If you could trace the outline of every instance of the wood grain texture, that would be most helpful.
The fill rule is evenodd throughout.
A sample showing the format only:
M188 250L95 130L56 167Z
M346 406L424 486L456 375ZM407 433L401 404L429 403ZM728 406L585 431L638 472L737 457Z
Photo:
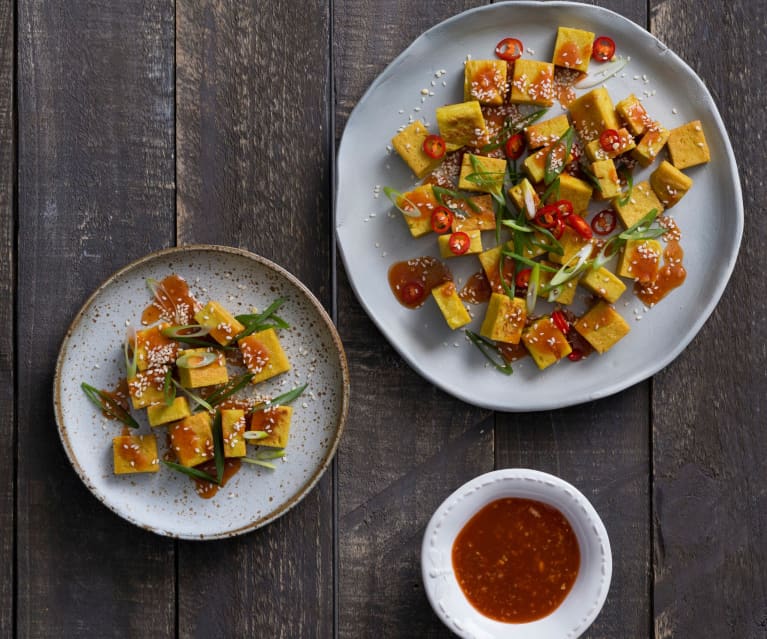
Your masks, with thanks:
M331 300L330 147L329 4L320 0L300 3L234 2L203 2L180 0L177 4L177 83L178 231L180 243L208 242L239 246L275 260L295 274L330 308ZM333 482L330 472L295 509L267 528L236 539L213 544L179 544L179 635L211 638L215 636L331 637L333 633L333 541L334 527Z
M56 355L67 326L89 293L118 266L173 241L172 14L167 2L137 1L114 3L101 0L76 3L18 2L19 154L19 259L18 326L18 629L23 637L169 637L174 631L173 543L141 530L119 519L90 495L66 459L56 431L51 402L52 378ZM112 445L105 432L104 450Z
M439 391L409 368L388 344L357 303L343 271L339 275L339 327L350 361L353 397L347 430L339 452L339 554L338 637L349 639L368 636L395 637L445 637L452 636L433 613L424 594L420 572L420 548L425 527L437 506L466 480L493 468L493 413L471 407ZM418 35L432 25L473 5L469 2L409 3L335 0L334 7L334 75L336 91L336 130L339 135L351 110L378 73Z
M744 194L746 225L738 263L721 302L699 335L676 361L656 377L653 395L654 506L655 552L655 635L660 639L701 635L753 639L767 638L767 478L764 472L767 432L764 419L767 395L767 327L764 321L766 286L761 266L767 234L762 220L767 203L763 186L766 180L763 144L767 131L762 115L767 96L764 67L754 62L765 49L764 26L767 22L767 5L763 2L703 3L686 0L652 2L652 31L692 66L710 88L726 126L737 158Z
M0 5L0 325L7 328L0 332L0 426L0 441L5 443L0 450L0 637L11 636L13 629L15 564L14 560L15 500L15 440L14 351L15 254L14 203L15 169L14 40L14 3L10 0L1 0Z

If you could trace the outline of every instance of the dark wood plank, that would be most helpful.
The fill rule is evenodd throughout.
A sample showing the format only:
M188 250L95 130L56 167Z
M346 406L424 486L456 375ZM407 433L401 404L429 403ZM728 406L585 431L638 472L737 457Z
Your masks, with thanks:
M3 0L0 4L0 324L7 329L0 332L0 407L0 441L6 442L0 451L0 556L3 560L0 564L0 636L10 636L13 632L15 557L14 535L15 519L15 447L14 344L14 304L16 293L15 284L14 205L15 166L14 111L14 3L10 0Z
M19 151L19 257L18 326L18 631L23 637L168 637L174 634L174 544L120 520L91 496L68 463L56 433L51 398L53 368L59 344L72 317L90 292L118 266L173 241L173 14L168 3L147 1L111 2L96 0L78 3L18 3Z
M276 260L298 276L329 308L331 300L330 160L329 6L320 0L301 3L203 2L185 0L177 6L177 90L178 230L181 243L208 242L239 246ZM328 473L302 503L271 526L238 539L212 544L181 543L179 550L179 631L181 636L221 636L328 637L333 635L333 475ZM210 615L212 609L224 614Z
M673 0L652 3L652 31L691 65L711 89L733 143L745 196L746 229L736 270L716 311L686 351L656 378L653 395L653 463L654 473L653 516L655 536L655 630L657 638L702 636L760 638L767 635L767 483L764 472L764 452L767 448L767 432L764 421L767 381L764 345L767 340L767 326L763 320L767 287L760 267L767 236L762 220L767 202L762 186L767 180L762 142L767 134L762 111L767 98L767 73L752 57L764 48L764 26L767 22L767 5L739 0L726 3Z
M423 591L420 569L420 548L424 529L434 509L458 486L493 467L493 413L473 408L435 389L408 367L383 338L356 301L343 271L339 268L339 326L350 362L353 396L348 427L339 452L339 555L338 636L352 638L368 636L395 637L451 637L431 609ZM353 107L379 72L426 28L471 6L474 2L409 3L406 8L394 2L336 0L334 4L334 82L336 89L336 127L338 136Z

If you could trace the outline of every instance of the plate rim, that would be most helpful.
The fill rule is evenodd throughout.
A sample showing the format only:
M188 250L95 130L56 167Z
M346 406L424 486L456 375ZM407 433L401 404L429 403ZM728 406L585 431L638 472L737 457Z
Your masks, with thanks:
M587 13L607 15L622 23L651 45L655 45L663 55L670 56L674 63L682 67L697 86L705 100L705 104L721 133L727 160L727 168L735 197L733 203L735 235L717 284L712 290L707 302L675 347L634 374L627 376L616 382L603 385L583 397L567 399L558 394L554 395L555 401L543 401L511 406L491 400L478 399L422 370L417 360L392 337L388 328L373 312L365 300L355 280L349 275L348 280L360 305L389 343L418 375L450 395L476 407L511 413L553 410L587 403L613 395L652 377L674 361L696 337L719 303L734 270L742 241L745 217L741 181L730 137L712 95L702 78L677 54L654 35L630 19L610 9L568 0L525 0L507 1L474 7L449 17L429 27L417 37L378 74L360 98L346 121L336 156L336 184L334 200L336 242L347 274L351 271L340 233L346 217L338 205L342 186L345 181L340 167L342 158L349 153L345 144L347 129L371 94L392 76L397 67L424 41L432 38L453 23L486 11L492 12L504 9L518 10L570 8Z
M323 476L334 459L348 416L350 400L350 380L349 367L344 348L336 327L328 313L313 293L295 276L283 267L264 257L244 249L214 244L193 244L166 248L152 252L132 261L109 275L87 298L68 326L60 345L54 370L53 389L53 405L58 434L67 457L78 476L96 499L121 518L140 528L168 538L195 540L209 540L235 537L268 525L289 511L307 496ZM243 526L218 532L197 534L177 533L140 522L133 515L121 511L97 490L78 462L67 435L63 412L63 400L61 390L61 370L66 359L69 343L73 333L98 297L119 278L148 263L165 257L197 252L214 253L224 253L248 259L274 271L298 289L316 310L331 336L339 358L342 388L340 409L333 438L315 472L286 501L270 512Z

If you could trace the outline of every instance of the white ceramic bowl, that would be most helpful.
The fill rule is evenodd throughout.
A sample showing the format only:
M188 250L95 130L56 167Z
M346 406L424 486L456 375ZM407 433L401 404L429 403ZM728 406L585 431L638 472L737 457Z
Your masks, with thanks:
M597 512L581 492L560 478L531 469L502 469L479 476L460 487L439 506L427 526L422 546L421 561L423 579L427 596L435 612L452 631L466 639L573 639L581 635L597 617L606 599L612 575L612 555L606 530ZM502 623L484 616L471 605L464 595L454 575L451 556L454 540L466 523L481 509L492 501L509 497L532 499L551 505L560 511L570 523L577 537L581 556L579 573L570 593L553 613L537 621L520 624Z

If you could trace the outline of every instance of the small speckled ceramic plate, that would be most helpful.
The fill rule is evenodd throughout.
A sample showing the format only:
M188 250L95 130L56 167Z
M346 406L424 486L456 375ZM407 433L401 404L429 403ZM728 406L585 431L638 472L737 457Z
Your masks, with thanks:
M612 554L606 530L598 514L588 500L574 487L558 477L530 469L503 469L484 474L466 483L447 498L434 513L426 529L421 552L422 575L427 596L435 612L450 629L465 639L575 639L585 632L600 612L608 593L612 574ZM577 538L581 556L579 572L571 590L560 606L551 614L535 622L516 624L498 622L479 613L464 596L453 571L452 547L457 534L475 514L491 501L513 497L540 501L556 508L567 518Z
M57 364L54 385L54 408L63 445L76 471L97 498L128 521L162 535L192 539L213 539L241 534L271 522L299 502L318 481L334 455L348 411L349 393L348 369L341 341L329 317L309 290L288 272L268 260L242 250L215 246L190 246L159 251L124 267L101 285L80 310L63 341ZM215 298L235 314L250 312L251 308L263 309L280 296L287 300L278 313L292 326L279 332L280 341L291 362L293 370L258 385L258 392L275 396L307 381L308 389L295 402L289 442L284 460L276 460L276 471L246 464L211 500L199 498L190 479L162 465L158 473L114 476L112 466L112 438L121 432L123 424L104 418L79 388L83 380L98 388L112 389L125 373L122 347L127 321L140 328L140 313L151 300L146 284L146 278L161 279L173 272L187 279L191 292L203 303ZM141 425L139 433L150 433L144 411L132 411ZM158 448L165 450L165 428L158 428Z

